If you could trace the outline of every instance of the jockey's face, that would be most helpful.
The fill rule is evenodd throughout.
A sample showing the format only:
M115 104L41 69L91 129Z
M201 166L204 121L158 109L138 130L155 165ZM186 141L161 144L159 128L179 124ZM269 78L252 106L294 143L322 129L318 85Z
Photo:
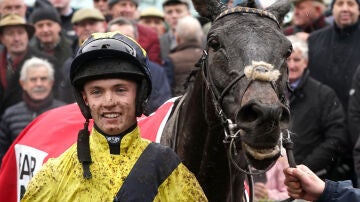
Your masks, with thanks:
M136 123L136 115L135 113L137 84L132 81L121 79L101 79L87 82L84 86L84 89L82 93L84 101L89 108L93 119L95 123L99 128L103 132L109 135L117 135L124 131Z

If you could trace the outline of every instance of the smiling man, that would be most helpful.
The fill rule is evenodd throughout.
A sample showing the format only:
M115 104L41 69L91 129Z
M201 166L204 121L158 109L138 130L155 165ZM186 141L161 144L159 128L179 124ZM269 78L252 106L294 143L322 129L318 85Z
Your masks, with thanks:
M54 83L54 70L51 64L45 60L34 57L25 62L21 69L19 82L23 90L22 101L7 108L0 122L0 164L2 158L12 143L20 133L32 120L45 111L66 104L53 98L52 90Z
M179 158L171 149L161 145L141 138L136 118L141 115L152 88L146 53L135 41L118 33L96 33L84 42L71 65L70 77L77 103L86 121L83 129L79 131L77 143L73 145L59 157L55 159L49 159L39 172L32 179L22 201L136 201L208 201L196 179L181 162ZM94 119L94 126L90 134L88 130L89 119Z

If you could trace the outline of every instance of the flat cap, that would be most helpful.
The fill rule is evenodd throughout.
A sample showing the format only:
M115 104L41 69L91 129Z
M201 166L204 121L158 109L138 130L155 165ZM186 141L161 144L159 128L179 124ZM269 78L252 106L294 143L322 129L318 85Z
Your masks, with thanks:
M4 16L3 16L0 21L0 33L2 33L3 29L10 26L20 26L24 27L28 35L29 40L33 35L35 31L35 29L32 25L28 24L24 18L16 14L9 14Z
M105 17L104 16L98 9L94 8L84 8L77 10L74 14L71 20L72 25L73 24L76 24L84 20L88 19L92 19L100 21L105 21Z
M158 9L154 7L149 7L144 9L143 9L140 14L140 19L142 18L151 17L155 17L159 18L164 19L164 15L163 12Z

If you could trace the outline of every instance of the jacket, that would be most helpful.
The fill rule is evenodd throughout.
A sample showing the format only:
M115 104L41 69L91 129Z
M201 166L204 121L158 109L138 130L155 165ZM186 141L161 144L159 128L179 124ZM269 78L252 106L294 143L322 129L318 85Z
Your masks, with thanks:
M71 41L64 36L64 34L60 33L60 39L58 44L54 48L52 53L49 53L44 50L43 49L41 43L38 38L34 37L30 42L30 46L39 51L41 51L49 54L56 57L57 60L59 65L59 68L61 68L66 60L70 57L72 56L72 49L71 44L72 46L72 41Z
M148 61L148 67L151 75L152 89L146 105L144 110L144 114L150 114L157 110L162 104L172 97L170 85L168 81L166 73L163 67L151 61Z
M349 131L351 135L351 141L354 145L355 144L359 138L360 134L360 63L359 66L356 71L353 78L352 82L352 86L349 95L348 117L348 123ZM358 148L360 151L360 144L359 142L359 148ZM359 163L360 165L360 160Z
M157 64L161 64L160 51L160 44L158 36L156 32L151 28L145 25L140 25L142 24L137 23L138 35L138 42L143 48L147 53L150 60L157 63Z
M83 176L82 166L77 157L77 148L76 143L72 146L60 156L55 159L49 159L42 168L32 179L22 200L23 202L30 201L34 202L37 201L113 201L115 196L133 170L132 169L137 162L141 155L150 143L150 141L140 138L139 128L138 127L123 136L120 145L120 154L116 155L110 154L109 145L105 137L93 128L90 138L90 149L92 160L90 167L92 175L92 179L84 179ZM207 201L207 200L201 188L193 174L192 175L180 161L178 165L157 189L157 192L153 199L151 196L144 201ZM162 145L163 150L162 154L171 152L171 156L176 158L176 154ZM162 172L160 166L157 172ZM138 193L127 193L130 195ZM127 201L121 198L120 201ZM142 192L141 189L136 192ZM143 177L142 180L147 181Z
M351 181L340 181L336 182L328 180L326 180L325 183L325 190L317 201L318 202L360 202L360 189L354 188L352 186Z
M180 44L173 50L171 52L168 57L169 57L171 63L170 67L173 67L173 79L174 79L171 86L173 96L177 96L182 95L186 92L185 91L184 85L188 76L195 67L195 64L199 61L199 57L200 59L202 54L202 49L200 45L196 42L187 42L189 43Z
M291 122L290 128L294 134L292 137L294 144L294 153L296 164L304 164L316 173L324 172L328 172L338 158L340 158L347 141L347 136L345 122L345 113L341 104L334 91L327 86L315 80L309 76L309 71L305 70L300 82L290 95Z
M14 105L7 108L1 120L0 125L0 166L3 157L12 143L26 126L40 114L46 111L66 104L55 99L51 99L49 102L45 103L41 108L37 110L33 110L28 107L24 101L18 103Z
M312 33L308 38L309 50L309 62L308 67L310 71L310 75L317 80L333 89L339 98L345 110L347 110L349 95L352 79L357 67L360 63L359 51L360 49L360 21L349 27L342 29L338 28L336 25L330 26Z

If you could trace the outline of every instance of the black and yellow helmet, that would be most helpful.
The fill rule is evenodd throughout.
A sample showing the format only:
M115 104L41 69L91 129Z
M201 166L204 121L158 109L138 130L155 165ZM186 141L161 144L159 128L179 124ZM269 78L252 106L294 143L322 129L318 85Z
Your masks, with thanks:
M136 41L117 32L110 32L108 33L94 33L81 45L71 65L70 76L70 80L74 89L75 97L83 115L87 119L91 118L90 110L85 104L81 94L81 92L85 83L92 80L104 78L121 78L135 81L138 85L136 104L136 115L140 116L151 92L151 76L147 65L148 59L145 51Z

